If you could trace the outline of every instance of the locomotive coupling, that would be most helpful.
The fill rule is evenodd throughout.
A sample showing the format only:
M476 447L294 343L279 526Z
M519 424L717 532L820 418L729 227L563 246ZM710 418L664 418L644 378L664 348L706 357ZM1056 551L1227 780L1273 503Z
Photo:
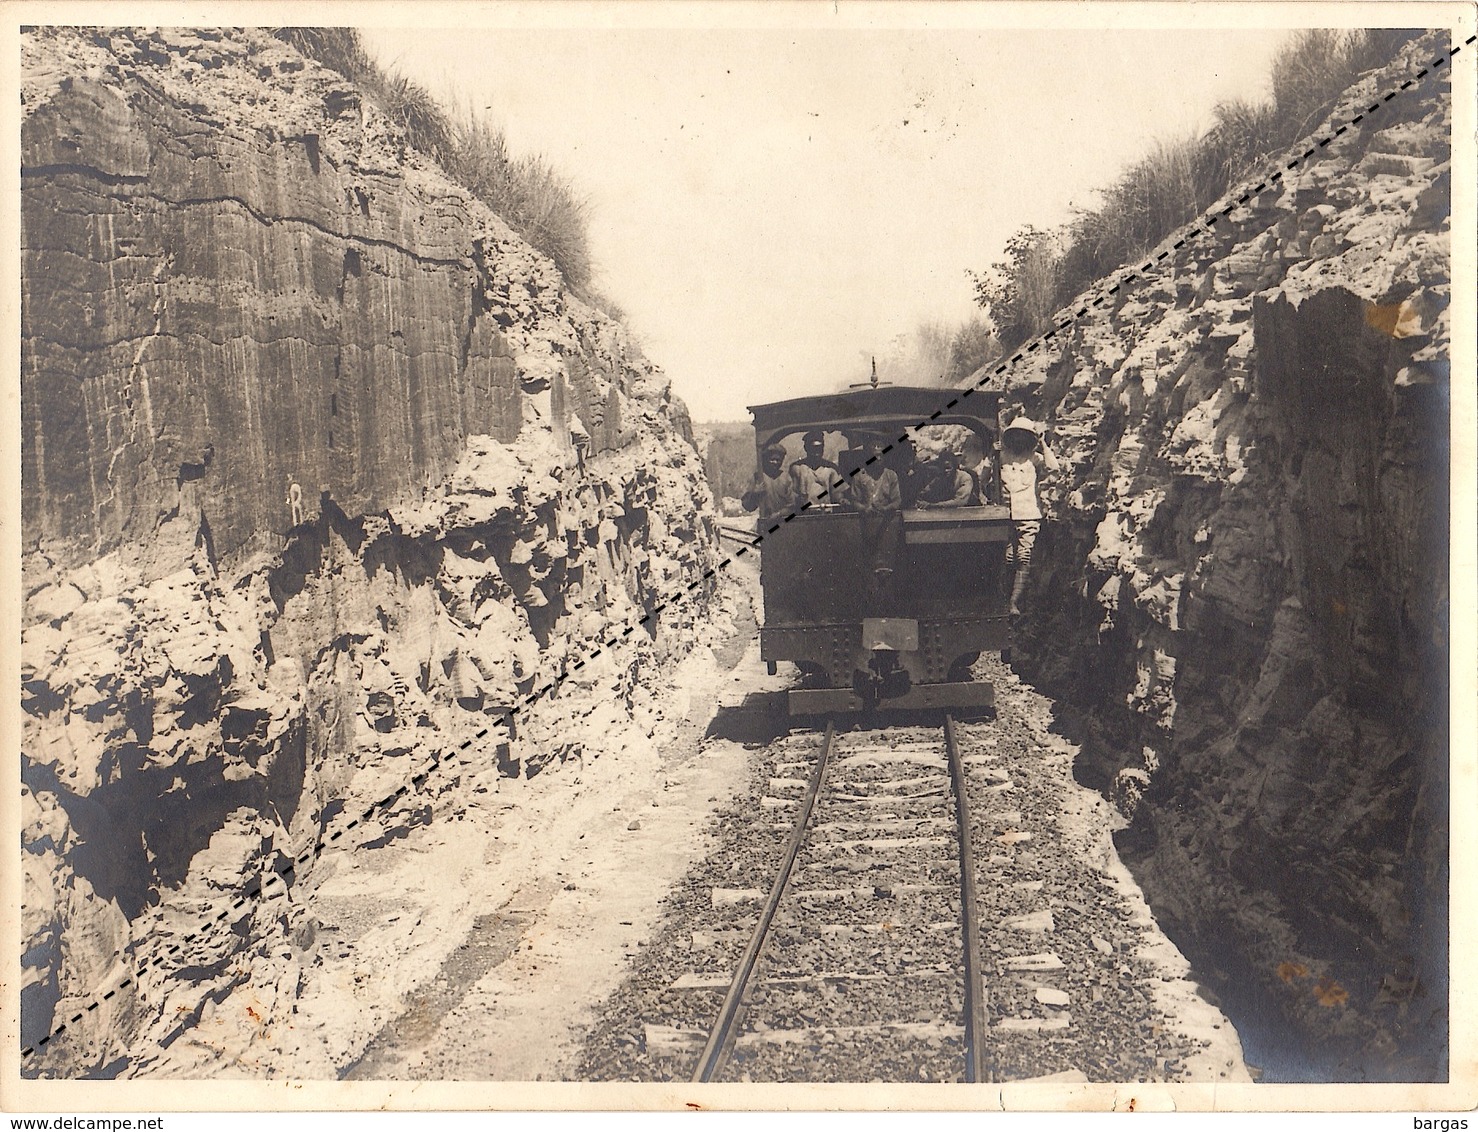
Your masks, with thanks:
M855 670L853 677L853 690L865 705L874 705L883 701L896 699L906 694L911 686L911 679L907 670L900 664L897 652L885 647L874 651L866 670Z

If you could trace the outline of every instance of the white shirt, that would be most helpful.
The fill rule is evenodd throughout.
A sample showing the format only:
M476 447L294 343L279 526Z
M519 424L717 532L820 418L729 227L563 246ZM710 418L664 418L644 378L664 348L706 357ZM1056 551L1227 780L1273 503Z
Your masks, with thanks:
M1013 456L1008 452L1003 452L1000 471L1002 486L1007 496L1012 520L1040 520L1042 516L1037 491L1039 462L1046 470L1055 471L1060 467L1058 460L1044 445L1040 450L1020 457Z

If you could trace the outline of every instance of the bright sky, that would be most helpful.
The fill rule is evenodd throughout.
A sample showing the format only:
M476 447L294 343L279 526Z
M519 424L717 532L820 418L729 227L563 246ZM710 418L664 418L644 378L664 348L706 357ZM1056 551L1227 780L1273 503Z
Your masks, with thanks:
M1156 141L1209 125L1218 99L1263 96L1271 57L1287 30L1078 30L793 28L365 30L369 48L435 93L482 108L505 129L514 154L541 153L589 195L597 285L626 310L649 358L664 367L697 420L749 420L745 405L829 390L867 377L868 358L927 320L957 323L976 312L965 270L988 267L1020 225L1055 226Z

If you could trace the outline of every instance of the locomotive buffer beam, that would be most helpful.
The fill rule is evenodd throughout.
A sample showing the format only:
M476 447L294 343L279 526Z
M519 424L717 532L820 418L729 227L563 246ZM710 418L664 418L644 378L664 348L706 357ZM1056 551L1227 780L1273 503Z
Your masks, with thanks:
M886 699L879 705L890 710L987 709L995 707L994 688L988 681L913 684L903 695ZM790 715L819 715L860 711L865 706L861 698L850 688L830 688L826 689L791 689L788 694L788 710Z

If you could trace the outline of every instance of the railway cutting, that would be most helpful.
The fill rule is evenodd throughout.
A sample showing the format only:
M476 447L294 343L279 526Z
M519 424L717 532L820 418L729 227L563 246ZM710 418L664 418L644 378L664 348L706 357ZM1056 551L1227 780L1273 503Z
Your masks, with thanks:
M1424 1102L1472 1105L1449 1072L1450 928L1449 784L1469 784L1449 722L1473 717L1447 573L1472 502L1449 470L1467 420L1449 379L1473 332L1451 237L1471 233L1472 140L1459 127L1478 42L1462 5L1421 6L1451 26L1330 29L1243 37L1202 28L1092 29L927 28L902 6L889 34L820 33L818 55L779 25L726 41L723 76L669 62L713 47L706 21L633 37L589 29L102 26L20 21L17 622L18 934L13 1061L37 1107L62 1107L48 1083L111 1078L504 1081L961 1083L969 1104L1015 1082L1229 1083L1270 1080L1425 1082ZM511 105L571 132L552 152L597 155L571 177L512 151L500 123ZM1196 134L1173 143L1095 136L1152 114L1158 74L1208 59L1171 86ZM1247 73L1253 43L1270 52L1262 100L1203 85ZM413 75L460 73L461 93L444 106ZM631 206L615 243L589 227ZM853 128L877 111L862 170ZM966 307L958 327L906 317ZM1044 57L1074 82L1038 83ZM1099 160L1143 150L1117 177Z

